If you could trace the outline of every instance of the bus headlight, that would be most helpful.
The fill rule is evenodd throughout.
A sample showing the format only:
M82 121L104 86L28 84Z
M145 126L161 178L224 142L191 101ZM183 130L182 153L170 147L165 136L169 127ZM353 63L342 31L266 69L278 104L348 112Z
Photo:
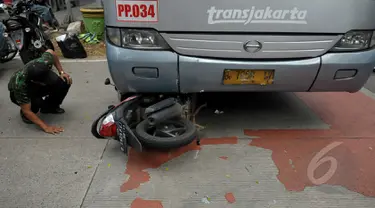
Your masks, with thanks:
M165 41L160 35L157 31L148 29L127 29L111 28L107 28L107 36L112 43L118 46L124 47L125 48L145 50L165 50L170 49L169 45Z
M375 37L373 31L351 31L347 33L340 39L340 41L329 51L334 52L347 52L365 50L371 48L375 45Z
M106 30L106 35L109 41L110 42L115 45L117 46L121 46L121 37L120 30L117 28L111 28L107 27Z

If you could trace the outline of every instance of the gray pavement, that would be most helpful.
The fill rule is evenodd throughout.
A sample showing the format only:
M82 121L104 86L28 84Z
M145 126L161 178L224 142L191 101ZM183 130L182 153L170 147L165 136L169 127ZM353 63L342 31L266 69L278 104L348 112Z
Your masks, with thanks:
M97 167L100 163L107 141L94 139L89 132L92 119L110 104L114 103L117 98L112 89L103 86L103 79L108 76L105 63L87 63L83 66L76 63L63 63L64 70L72 74L74 83L63 105L66 111L64 115L42 117L50 124L60 125L65 128L65 132L58 136L49 135L42 132L33 125L27 125L22 122L19 116L19 108L10 102L7 89L7 83L10 75L22 65L18 59L0 66L0 95L0 111L2 115L0 122L0 207L79 207L82 202Z
M207 127L203 132L204 138L238 137L238 142L234 144L212 145L204 145L199 149L195 149L173 156L159 154L137 161L145 155L131 154L129 158L122 154L116 141L96 140L90 134L91 121L109 105L116 103L117 97L113 89L103 85L104 79L109 76L106 62L63 63L64 69L72 75L74 83L63 105L66 111L65 115L49 116L42 116L49 123L63 126L66 130L60 136L46 135L34 126L24 124L19 117L19 109L11 103L8 96L7 85L9 77L21 64L18 59L0 66L0 107L0 112L3 116L0 120L0 207L11 208L18 207L38 208L43 207L112 207L153 208L162 206L140 205L135 203L135 198L159 201L164 208L216 207L242 207L246 208L283 207L304 208L309 207L374 207L375 199L367 197L339 186L327 185L308 187L299 192L287 191L278 174L282 169L275 164L272 150L248 145L252 138L244 135L243 129L329 129L330 125L293 93L257 93L232 95L228 98L213 95L207 108L202 110L198 123ZM139 183L138 187L124 191L124 183L131 181L129 177L135 177ZM236 204L229 204L223 196L228 192L236 194ZM207 195L210 199L210 204L206 204L201 201ZM218 115L213 113L217 108L225 113ZM151 160L164 160L154 165ZM230 159L219 159L225 155ZM141 177L149 178L142 182ZM375 86L372 82L367 86ZM170 159L161 159L165 156Z
M85 139L74 139L65 137L45 138L30 138L26 135L21 138L0 137L0 201L1 207L13 208L14 207L79 207L89 186L97 166L98 166L107 141L98 141L91 138ZM94 168L87 168L91 166Z
M64 63L63 66L65 71L72 74L74 83L71 88L69 93L63 105L67 113L58 116L42 115L42 118L49 123L63 126L66 130L60 135L69 138L85 138L92 135L87 133L90 128L91 122L99 112L105 110L108 105L116 102L117 97L112 88L104 86L104 79L109 76L106 62L95 62L93 63ZM2 128L1 137L23 137L26 135L33 138L46 137L54 137L39 133L33 125L29 126L25 126L19 118L19 110L9 101L7 86L8 79L15 70L21 66L19 60L15 60L5 66L0 71L0 77L1 94L6 96L1 96L1 109L3 117L8 119L2 120L1 125ZM20 131L13 128L20 126L25 127Z
M140 208L144 207L159 208L150 204L136 205L132 203L136 197L151 200L159 200L163 202L163 208L209 208L228 207L251 208L292 208L363 207L373 207L375 200L350 191L342 187L326 185L306 188L303 192L288 192L278 180L278 169L272 160L272 151L248 146L249 139L243 138L235 145L228 145L208 146L199 151L191 151L165 163L159 167L147 170L151 178L150 182L143 183L141 187L124 193L118 189L129 178L124 175L124 164L129 163L119 151L118 143L111 141L103 157L103 162L98 169L83 205L86 208L123 207ZM230 205L223 196L226 193L235 193L236 201L235 205ZM201 201L206 196L210 197L211 204L206 204ZM230 159L224 162L218 158L224 155L228 155ZM111 168L107 168L107 164L111 164Z

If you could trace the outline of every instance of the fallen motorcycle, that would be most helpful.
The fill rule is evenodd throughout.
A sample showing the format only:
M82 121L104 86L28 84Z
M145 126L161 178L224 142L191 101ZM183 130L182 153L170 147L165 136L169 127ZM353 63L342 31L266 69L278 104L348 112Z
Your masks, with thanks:
M107 111L102 114L93 122L91 130L92 134L97 138L112 138L119 141L121 146L121 150L126 154L129 146L140 152L147 148L163 150L178 148L190 144L196 139L199 145L198 132L194 124L186 116L186 108L180 103L185 103L186 98L180 97L176 97L161 95L135 95L125 99L115 106L109 106ZM105 81L108 85L109 80Z

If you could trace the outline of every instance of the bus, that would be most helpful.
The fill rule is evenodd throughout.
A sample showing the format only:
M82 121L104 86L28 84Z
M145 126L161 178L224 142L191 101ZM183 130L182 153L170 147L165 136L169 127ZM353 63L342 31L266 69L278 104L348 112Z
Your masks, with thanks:
M374 19L375 0L316 0L312 1L302 0L255 0L251 1L239 0L192 0L188 1L176 0L103 0L105 13L107 56L109 71L119 93L182 93L221 92L357 92L363 87L374 69L375 55L375 23Z

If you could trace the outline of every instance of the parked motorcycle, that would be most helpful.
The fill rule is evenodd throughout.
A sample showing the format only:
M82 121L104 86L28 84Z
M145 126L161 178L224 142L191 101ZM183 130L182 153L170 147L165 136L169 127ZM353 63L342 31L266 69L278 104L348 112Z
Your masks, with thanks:
M7 27L7 31L12 39L13 39L18 50L22 61L25 64L32 60L41 56L45 49L50 49L54 50L54 47L49 37L44 33L42 25L42 21L40 17L36 14L30 11L30 6L27 2L21 1L16 1L8 10L10 18L3 23Z
M146 148L151 148L167 150L168 149L178 148L189 144L196 138L199 145L199 139L197 130L194 124L183 116L184 114L183 105L179 104L184 102L183 99L173 97L158 95L134 95L125 99L115 106L109 106L107 111L102 114L93 122L91 130L92 134L97 138L112 138L119 141L121 146L121 150L126 154L129 146L138 151L142 151ZM108 78L105 85L111 85Z
M1 49L0 47L0 63L4 63L10 61L17 55L18 51L15 45L15 43L11 37L9 37L9 33L4 28L3 34L0 34L1 35L3 36L4 42L4 47L3 45ZM4 22L10 18L10 17L7 11L6 10L6 5L4 4L0 4L0 20L4 25Z

